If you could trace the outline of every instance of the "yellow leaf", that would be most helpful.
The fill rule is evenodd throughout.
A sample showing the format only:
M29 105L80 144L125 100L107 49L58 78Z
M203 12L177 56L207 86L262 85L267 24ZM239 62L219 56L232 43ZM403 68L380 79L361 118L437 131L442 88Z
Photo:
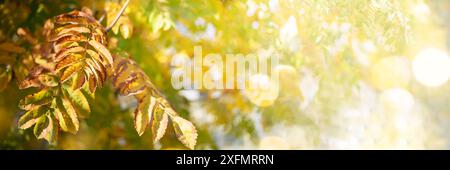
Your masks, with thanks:
M53 98L53 96L52 91L51 91L47 89L42 89L42 90L38 92L27 96L19 102L19 106L23 109L26 110L30 110L38 106L44 105L50 103Z
M90 40L89 43L91 46L99 52L100 56L104 57L108 62L108 65L111 65L113 63L113 59L108 49L106 49L106 47L102 44L94 40Z
M90 108L89 103L86 97L81 90L73 90L70 88L64 88L63 95L69 100L78 116L83 117L83 118L88 117L90 112L91 112Z
M152 132L153 140L154 143L158 142L164 135L167 127L168 121L168 115L159 107L154 111L153 116L151 122L151 128Z
M40 117L46 113L49 109L47 106L41 106L33 110L28 111L23 115L20 118L18 122L19 128L24 129L26 129L30 127L35 124L39 117Z
M196 144L197 134L197 132L193 124L190 122L178 116L172 116L171 119L173 123L173 126L175 130L176 135L179 141L185 145L187 147L193 150ZM166 112L172 112L170 108L169 110L166 110Z
M57 98L56 101L57 108L55 109L55 113L59 121L59 124L62 130L74 134L76 134L78 130L79 126L79 122L75 110L70 102L67 98L63 97L64 98Z
M72 84L72 88L73 90L77 90L81 88L85 83L86 81L86 77L83 71L81 69L77 74L73 80Z
M55 69L57 71L58 71L64 68L80 61L84 58L82 55L78 54L72 54L68 56L63 59L56 64Z
M50 143L54 143L52 142L56 141L57 133L57 128L56 121L51 114L47 114L40 117L39 117L34 128L34 132L35 136L39 139L44 139L48 141Z
M48 74L40 74L38 77L39 82L43 85L49 87L54 87L58 85L58 82L55 76Z
M79 46L70 46L72 47L68 47L60 50L59 51L55 56L55 61L59 62L60 60L65 59L71 54L84 52L85 49ZM76 57L82 57L81 55L77 55Z
M60 77L60 82L62 83L64 82L69 78L76 72L77 72L82 68L83 64L82 62L78 62L78 63L72 65L66 68L63 72Z
M153 112L156 102L156 100L152 97L147 97L142 100L139 101L139 104L135 111L135 127L140 137L145 131L145 130L149 123L151 119L151 115Z

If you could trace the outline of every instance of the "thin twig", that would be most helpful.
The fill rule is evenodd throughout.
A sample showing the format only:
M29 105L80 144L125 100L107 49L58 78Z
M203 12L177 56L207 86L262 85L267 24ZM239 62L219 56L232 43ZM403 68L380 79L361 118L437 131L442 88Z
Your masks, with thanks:
M100 18L99 17L98 21L100 24L104 19L106 16L106 12L104 12Z
M130 1L131 0L126 0L126 1L119 12L117 16L116 14L116 16L112 23L106 28L106 32L108 32L117 22L127 7Z

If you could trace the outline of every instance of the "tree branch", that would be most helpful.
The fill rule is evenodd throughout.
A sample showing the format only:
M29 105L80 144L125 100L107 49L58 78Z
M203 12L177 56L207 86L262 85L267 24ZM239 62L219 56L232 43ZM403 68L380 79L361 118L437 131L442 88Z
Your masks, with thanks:
M119 12L116 16L112 23L106 28L106 32L108 32L117 22L122 15L125 10L127 7L130 1L131 0L126 0L126 1Z

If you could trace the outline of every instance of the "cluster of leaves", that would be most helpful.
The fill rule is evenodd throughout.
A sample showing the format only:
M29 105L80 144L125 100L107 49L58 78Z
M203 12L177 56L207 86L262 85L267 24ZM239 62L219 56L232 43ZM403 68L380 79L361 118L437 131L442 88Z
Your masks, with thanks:
M196 143L197 133L195 128L192 123L177 115L168 102L162 96L141 69L130 59L120 57L116 57L114 64L115 72L112 81L113 85L118 89L121 95L127 96L132 95L138 100L138 105L134 112L135 120L135 127L139 135L142 135L149 124L150 124L154 142L159 141L165 133L169 118L172 121L174 129L178 139L187 147L193 149Z
M196 143L197 133L192 123L180 117L176 113L153 85L145 74L132 60L119 57L113 57L107 48L106 28L95 18L88 8L81 11L74 11L56 16L53 21L47 21L44 33L46 33L46 41L38 44L41 49L31 55L35 61L41 61L29 73L26 79L20 82L20 89L34 87L39 88L38 92L29 95L20 101L20 108L27 111L19 118L19 127L24 130L34 126L34 134L39 139L44 139L52 143L56 140L59 129L76 135L80 127L79 118L87 118L90 112L89 99L94 99L96 89L103 86L112 73L113 85L119 90L122 95L134 95L139 102L135 112L135 128L139 135L143 134L148 124L151 124L154 142L158 141L163 137L170 117L178 139L187 147L193 150ZM120 25L123 37L130 36L122 29L128 29Z

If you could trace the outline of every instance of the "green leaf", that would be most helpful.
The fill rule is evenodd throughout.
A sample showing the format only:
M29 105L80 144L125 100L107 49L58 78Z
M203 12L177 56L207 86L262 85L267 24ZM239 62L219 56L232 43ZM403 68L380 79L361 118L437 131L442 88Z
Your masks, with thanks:
M55 114L59 121L59 124L62 130L74 134L76 134L78 130L79 126L79 122L77 116L73 107L70 102L65 97L56 99L57 108L55 110Z
M56 121L53 116L50 115L52 114L46 114L41 116L40 116L36 122L36 124L34 128L34 135L39 139L44 139L48 141L50 143L54 143L52 142L56 141L57 135L57 128Z
M53 98L53 94L51 90L45 88L38 92L27 96L19 102L19 107L22 109L26 110L30 110L38 106L44 105L49 103L51 102Z
M193 150L196 144L196 140L198 135L194 125L190 122L178 116L172 116L171 118L176 135L179 141L182 143L187 147ZM169 109L164 110L167 112L173 112L173 110ZM172 115L174 114L167 113L167 114Z
M79 90L73 90L70 88L64 88L64 95L70 102L78 116L79 116L83 118L89 117L90 112L91 112L90 108L89 103L86 97L83 93L81 89Z
M45 114L49 109L47 106L39 106L39 107L33 110L28 111L23 115L20 118L18 122L19 128L24 129L30 128L32 126L37 122L38 118Z

